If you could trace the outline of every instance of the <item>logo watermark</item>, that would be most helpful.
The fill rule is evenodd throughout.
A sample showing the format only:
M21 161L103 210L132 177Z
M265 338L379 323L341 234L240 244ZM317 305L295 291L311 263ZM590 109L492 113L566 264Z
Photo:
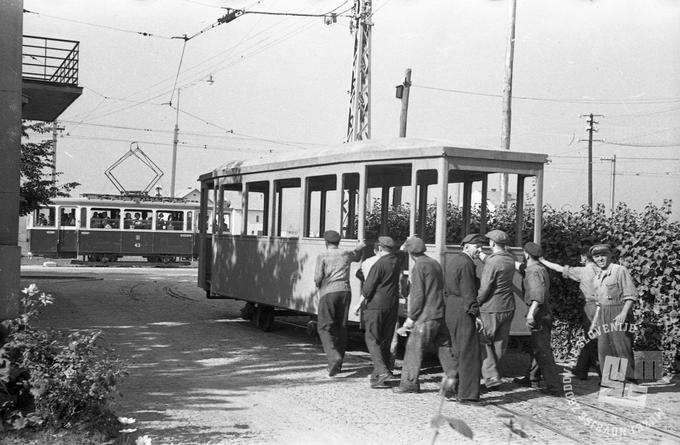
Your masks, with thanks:
M602 372L602 377L598 394L598 402L627 407L646 408L648 388L626 379L629 363L628 359L622 357L606 356ZM625 426L616 426L591 418L584 408L586 405L579 403L574 392L571 376L563 376L563 391L570 409L584 425L600 433L618 437L635 434L654 426L666 415L660 410L641 422L632 422ZM598 326L592 326L587 335L587 340L594 340L602 335L618 332L635 334L638 330L637 326L631 323L610 323Z

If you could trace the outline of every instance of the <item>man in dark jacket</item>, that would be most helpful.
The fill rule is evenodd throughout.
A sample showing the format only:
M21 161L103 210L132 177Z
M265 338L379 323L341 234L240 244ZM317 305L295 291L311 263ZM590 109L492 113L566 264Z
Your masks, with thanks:
M513 255L506 251L506 246L510 241L508 235L500 230L492 230L486 234L493 252L489 256L479 255L485 262L482 274L480 288L477 298L480 310L480 316L483 326L480 339L483 343L482 352L482 374L485 380L485 386L489 389L499 387L502 383L499 365L507 347L510 329L515 309L515 302L513 290L513 280L515 272L515 259Z
M473 259L478 258L481 247L485 242L485 238L478 234L469 234L462 241L463 251L454 257L449 267L446 297L446 323L450 333L457 378L453 382L449 382L452 392L457 394L458 401L479 401L481 370L481 354L478 330L481 326L477 296L479 288L479 280L476 274L476 266Z
M437 349L440 362L447 379L453 379L455 374L454 360L449 335L444 318L444 280L441 266L437 261L425 255L426 246L422 239L414 236L407 239L403 247L410 255L414 263L410 273L411 284L409 294L408 317L399 332L410 330L410 334L407 342L399 387L393 389L395 393L416 393L420 391L419 374L423 355L429 345L434 345Z
M365 301L364 305L363 318L365 329L365 341L373 363L373 371L370 382L372 388L387 388L386 381L391 378L392 374L387 364L390 363L390 344L393 336L398 315L399 293L399 281L401 269L398 258L393 251L395 244L392 238L383 235L377 239L381 256L371 268L361 290Z

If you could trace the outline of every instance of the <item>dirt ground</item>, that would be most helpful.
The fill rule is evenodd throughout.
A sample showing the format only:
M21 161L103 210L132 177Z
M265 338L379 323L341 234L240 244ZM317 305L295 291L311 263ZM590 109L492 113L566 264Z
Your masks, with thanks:
M242 302L227 300L206 300L204 292L196 287L196 269L42 267L38 265L22 266L22 284L34 283L57 298L40 319L44 326L69 329L102 329L106 339L130 364L130 375L122 385L123 398L118 403L118 415L137 418L138 434L150 436L154 444L432 444L435 431L429 423L440 407L438 388L442 370L433 365L424 370L421 394L396 395L390 390L369 389L370 361L359 336L354 338L342 374L337 378L327 378L322 349L309 338L303 328L286 323L290 319L278 318L273 332L264 333L240 317ZM508 378L504 390L484 394L481 406L469 406L446 400L442 406L442 414L463 420L475 434L471 441L444 424L433 443L680 443L680 396L677 381L651 387L644 407L627 407L598 402L598 386L595 375L585 382L573 381L576 402L547 396L511 383L512 377L520 375L527 363L525 355L515 352L509 355ZM641 428L645 422L652 423L651 428Z

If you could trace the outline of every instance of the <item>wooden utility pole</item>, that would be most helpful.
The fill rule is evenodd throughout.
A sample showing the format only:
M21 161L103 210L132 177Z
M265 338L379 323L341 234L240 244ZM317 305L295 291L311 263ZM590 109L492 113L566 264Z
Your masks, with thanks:
M610 211L613 216L615 208L615 186L616 164L616 156L615 154L611 157L600 157L601 161L611 161L611 179L610 200Z
M511 113L512 91L514 54L515 32L516 6L516 0L509 0L509 20L508 37L506 50L505 75L503 93L503 101L502 112L503 116L502 123L501 149L510 150L511 122ZM502 174L501 195L501 203L507 203L508 178L508 174Z
M585 129L589 133L588 140L588 208L592 210L593 204L593 186L592 163L592 155L593 133L598 131L594 126L600 122L595 121L593 117L605 117L602 115L596 114L592 114L586 115L582 115L579 117L588 117L588 121L589 127ZM600 139L595 141L601 141Z
M402 85L398 85L396 88L396 97L401 99L400 127L399 132L399 137L406 138L407 120L409 101L409 95L411 83L411 75L412 71L410 68L405 71L405 77Z

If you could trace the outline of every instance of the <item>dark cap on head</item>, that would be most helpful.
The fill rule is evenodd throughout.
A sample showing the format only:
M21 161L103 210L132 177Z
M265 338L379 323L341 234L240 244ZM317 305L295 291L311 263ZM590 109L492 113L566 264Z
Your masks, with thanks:
M334 244L340 243L339 242L341 238L340 234L336 231L332 230L325 231L323 236L325 241Z
M499 244L505 245L509 244L510 240L509 237L506 232L499 230L496 229L489 232L485 235L486 237L487 238Z
M470 244L482 245L486 243L486 238L483 236L477 233L473 233L465 236L461 242L461 245Z
M524 251L533 257L538 258L542 257L543 256L543 252L541 247L539 244L532 242L527 242L524 246Z
M393 249L395 247L395 243L393 239L391 237L387 236L380 236L378 239L378 244L384 247L389 249Z
M405 241L403 245L403 249L412 254L421 254L426 251L426 247L424 241L420 238L415 236L411 236Z
M612 252L610 247L606 244L595 244L597 245L593 245L590 249L590 252L591 256L597 255L600 254L611 254Z

